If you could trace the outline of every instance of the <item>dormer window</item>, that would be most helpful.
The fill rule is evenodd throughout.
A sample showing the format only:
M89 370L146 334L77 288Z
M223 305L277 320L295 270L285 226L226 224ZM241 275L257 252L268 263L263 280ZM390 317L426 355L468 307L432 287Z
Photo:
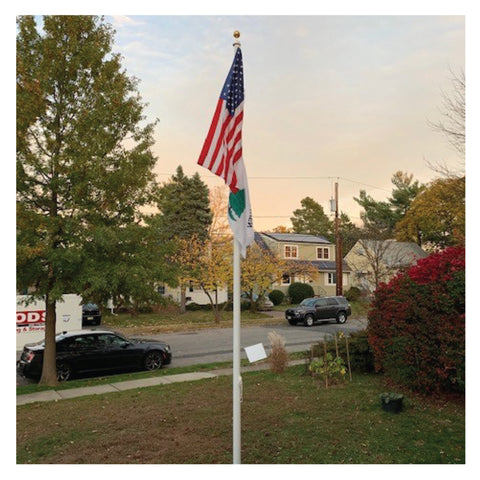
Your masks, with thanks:
M285 245L284 248L284 258L289 258L291 259L298 258L298 247L295 245Z

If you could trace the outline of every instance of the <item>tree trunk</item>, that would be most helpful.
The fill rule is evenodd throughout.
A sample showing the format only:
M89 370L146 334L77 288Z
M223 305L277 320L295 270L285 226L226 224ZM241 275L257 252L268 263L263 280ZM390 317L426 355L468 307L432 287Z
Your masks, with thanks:
M56 301L49 301L49 296L47 295L45 300L46 304L45 333L45 345L41 377L39 383L41 385L53 386L58 384L56 366L56 344L55 340L56 334Z
M222 312L218 307L218 296L217 289L215 289L215 299L214 301L210 293L205 287L203 283L201 285L202 289L207 296L210 302L211 307L214 314L214 320L216 324L220 323L222 319Z
M180 300L180 312L182 313L186 313L186 287L183 283L180 287L181 291Z
M222 311L217 308L214 309L214 314L215 322L216 324L220 324L222 320Z

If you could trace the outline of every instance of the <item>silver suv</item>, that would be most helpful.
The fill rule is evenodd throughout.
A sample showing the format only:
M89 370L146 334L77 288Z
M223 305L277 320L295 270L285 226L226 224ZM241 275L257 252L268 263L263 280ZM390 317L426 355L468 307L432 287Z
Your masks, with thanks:
M285 317L290 325L296 325L301 322L306 326L310 327L318 320L324 320L335 319L337 323L342 324L346 322L349 315L351 315L351 307L346 298L342 296L333 296L329 297L317 297L304 299L297 307L285 310Z

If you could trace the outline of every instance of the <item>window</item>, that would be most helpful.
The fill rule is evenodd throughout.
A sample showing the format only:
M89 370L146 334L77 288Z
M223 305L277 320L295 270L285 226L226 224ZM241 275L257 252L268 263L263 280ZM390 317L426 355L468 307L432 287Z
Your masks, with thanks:
M73 350L82 350L94 347L96 343L96 338L92 335L82 335L84 336L79 336L67 338L61 342L57 343L57 350L60 351L75 349Z
M330 258L329 253L329 248L327 247L317 247L317 259L328 259Z
M287 285L291 283L291 281L290 276L285 274L285 275L282 276L282 282L280 283L285 284Z
M327 276L327 283L328 285L332 285L336 284L336 273L328 273Z
M165 295L166 294L166 290L165 285L161 285L157 286L157 292L162 295Z
M105 346L120 346L124 345L126 340L116 335L108 334L102 334L98 336L98 342L102 347Z
M294 245L285 245L284 248L284 258L298 258L298 247Z

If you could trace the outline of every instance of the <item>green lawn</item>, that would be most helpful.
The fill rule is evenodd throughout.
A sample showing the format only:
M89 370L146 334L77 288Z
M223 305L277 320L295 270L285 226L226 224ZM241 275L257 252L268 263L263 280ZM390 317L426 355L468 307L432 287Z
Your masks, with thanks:
M182 314L176 309L172 309L159 313L144 313L136 315L125 314L113 315L104 315L102 319L102 326L122 332L127 335L142 334L164 333L212 328L223 328L232 326L233 313L229 311L222 312L222 320L219 324L215 322L214 315L211 310L189 311ZM259 312L253 313L245 310L242 314L242 326L265 324L271 323L272 324L278 323L278 319L273 318L265 312Z
M326 390L321 383L306 375L304 366L297 366L280 375L267 371L245 373L242 409L242 463L253 464L433 464L465 462L465 413L462 398L427 398L406 392L405 411L398 414L387 413L380 408L378 394L388 389L381 375L354 374L352 382ZM231 463L232 380L229 376L203 381L182 383L54 402L31 404L17 407L17 463L153 463L176 464L199 463Z

